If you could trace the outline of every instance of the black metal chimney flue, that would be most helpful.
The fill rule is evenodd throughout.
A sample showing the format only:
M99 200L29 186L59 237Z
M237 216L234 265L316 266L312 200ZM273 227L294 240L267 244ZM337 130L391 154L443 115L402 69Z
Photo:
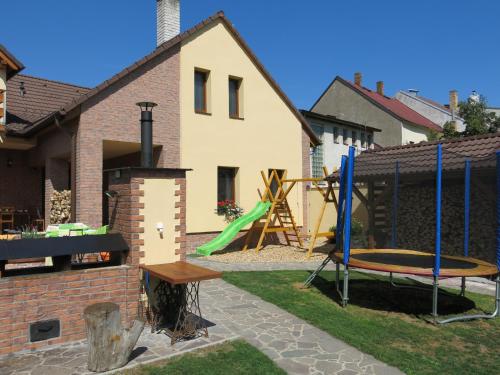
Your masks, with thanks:
M152 127L153 123L152 110L157 104L150 102L141 102L136 104L141 108L141 167L146 168L153 168L153 131Z

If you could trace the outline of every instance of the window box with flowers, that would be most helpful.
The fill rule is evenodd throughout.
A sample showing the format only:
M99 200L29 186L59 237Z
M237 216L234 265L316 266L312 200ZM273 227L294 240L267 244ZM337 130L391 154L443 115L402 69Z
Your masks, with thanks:
M243 215L244 210L240 207L232 200L226 200L217 202L217 206L216 213L221 216L223 215L226 222L230 223L237 219Z

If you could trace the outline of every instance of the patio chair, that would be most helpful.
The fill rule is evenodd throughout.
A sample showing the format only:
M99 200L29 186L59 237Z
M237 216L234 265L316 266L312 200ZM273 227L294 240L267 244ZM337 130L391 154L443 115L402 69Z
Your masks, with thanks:
M14 207L2 207L4 208L0 208L0 232L3 232L5 226L6 229L13 230L14 228L14 214L15 210Z

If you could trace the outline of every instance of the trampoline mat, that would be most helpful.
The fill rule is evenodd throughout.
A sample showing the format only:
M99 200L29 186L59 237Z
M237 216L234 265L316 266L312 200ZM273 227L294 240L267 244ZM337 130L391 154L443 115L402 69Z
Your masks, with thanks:
M358 254L352 254L351 257L352 258L362 261L375 263L400 266L432 269L434 266L434 256L412 254L390 253L362 253ZM478 267L478 264L456 259L452 259L441 257L441 269L473 269Z

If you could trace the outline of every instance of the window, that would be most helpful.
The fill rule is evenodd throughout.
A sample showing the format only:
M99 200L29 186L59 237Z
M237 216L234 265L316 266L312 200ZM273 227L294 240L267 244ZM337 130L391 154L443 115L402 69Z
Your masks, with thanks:
M218 177L217 198L217 202L228 200L235 201L235 181L237 170L236 168L224 167L218 167Z
M209 73L208 71L195 70L194 77L195 106L195 112L200 113L208 113L208 92L207 88Z
M337 127L333 127L333 137L334 143L339 143L339 134L338 129Z
M373 136L372 134L368 134L367 137L367 144L368 142L367 146L368 148L372 148L371 147L373 143Z
M229 117L238 119L242 117L241 108L241 99L240 92L242 80L243 79L230 77L229 80Z
M277 182L275 178L273 178L270 185L270 189L273 195L275 195L278 189L278 185ZM282 179L285 171L286 170L276 169L279 179ZM268 172L268 178L270 177L273 170L274 169L269 169Z
M344 145L348 145L348 130L344 128L342 132L343 134L343 143Z
M362 148L366 148L367 147L366 144L366 134L363 132L361 132L361 146Z
M352 133L352 145L356 147L357 147L357 131L353 130Z
M323 177L323 146L324 145L320 144L313 149L312 156L312 177ZM320 140L324 139L323 138L324 130L322 126L312 125L313 130Z

